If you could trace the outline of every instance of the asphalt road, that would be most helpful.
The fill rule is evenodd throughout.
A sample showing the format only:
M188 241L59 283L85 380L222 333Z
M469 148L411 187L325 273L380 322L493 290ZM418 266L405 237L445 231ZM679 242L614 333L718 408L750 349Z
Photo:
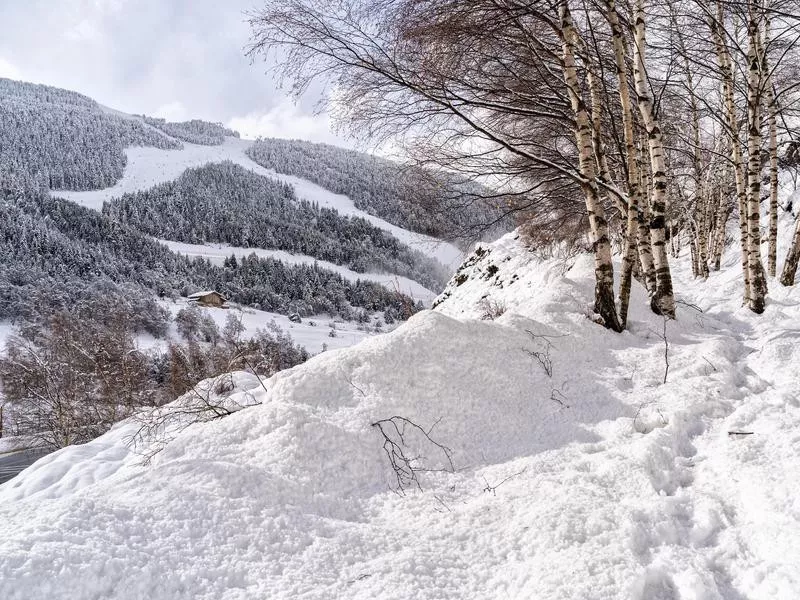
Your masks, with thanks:
M48 453L46 450L37 449L35 450L27 450L1 455L0 456L0 485L15 477L20 472L37 460Z

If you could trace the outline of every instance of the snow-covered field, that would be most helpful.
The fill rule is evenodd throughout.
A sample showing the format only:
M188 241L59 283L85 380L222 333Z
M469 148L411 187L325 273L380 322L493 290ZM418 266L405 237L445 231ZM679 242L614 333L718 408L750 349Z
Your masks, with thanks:
M54 194L95 210L100 210L104 202L120 195L147 189L155 185L176 179L187 169L202 166L210 162L231 161L259 174L292 184L298 196L317 203L321 206L334 208L342 214L362 217L382 229L391 233L401 241L454 269L463 257L463 253L453 245L424 235L408 231L358 209L347 196L336 194L306 180L291 176L276 173L262 167L250 159L244 152L254 142L227 136L223 145L207 146L185 143L182 150L163 150L155 148L135 147L126 149L127 163L123 177L115 186L100 190L78 192L72 191L58 191Z
M329 315L319 315L302 319L302 323L294 323L285 315L252 309L247 307L234 306L230 308L200 307L202 311L211 317L221 330L224 326L227 318L231 315L240 320L244 328L243 337L250 337L259 330L268 329L269 323L274 323L291 336L295 343L305 348L312 354L316 354L326 349L337 349L351 346L374 334L357 329L357 323L334 320ZM183 299L176 302L160 302L166 308L175 316L179 310L189 305ZM143 349L166 344L166 340L157 340L150 338L140 338L139 343ZM332 325L335 329L335 337L330 336ZM180 338L174 330L171 335L176 339Z
M293 254L279 250L271 250L256 248L245 248L213 243L201 244L191 244L160 239L158 241L170 248L173 252L192 257L202 257L217 265L222 265L224 260L232 255L239 257L245 257L254 254L260 257L273 258L288 264L317 264L322 268L337 273L348 281L365 280L379 283L391 290L402 292L415 300L421 300L425 306L430 306L436 294L415 281L408 278L396 275L383 273L359 273L333 263L316 259L307 255Z
M462 272L436 310L423 312L390 333L316 357L261 384L239 375L233 400L261 403L217 421L195 424L180 431L148 465L126 442L139 425L125 422L98 440L49 455L0 489L0 598L27 600L60 598L239 599L478 599L795 600L800 592L800 377L800 292L773 282L767 312L759 317L741 308L736 249L726 252L726 268L705 282L692 280L685 257L673 266L680 301L677 321L666 322L648 311L642 288L635 285L629 332L612 334L587 319L593 291L592 262L585 255L568 264L534 258L510 235L491 245ZM506 311L493 321L478 320L489 302ZM405 472L390 469L390 456Z

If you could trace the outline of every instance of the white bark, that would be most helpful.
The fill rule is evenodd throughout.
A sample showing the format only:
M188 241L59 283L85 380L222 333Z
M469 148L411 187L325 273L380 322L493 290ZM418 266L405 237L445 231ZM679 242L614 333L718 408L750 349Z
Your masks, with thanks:
M665 242L665 219L667 196L667 181L663 138L659 123L654 113L653 100L650 94L650 85L646 71L645 52L645 17L643 0L635 0L634 27L634 71L635 85L640 112L647 134L653 184L653 190L650 203L650 233L656 277L656 289L651 301L652 308L658 313L671 318L675 317L675 307L671 276Z
M575 54L578 38L569 8L567 0L561 0L559 10L562 45L563 74L575 119L575 133L579 154L579 166L585 198L595 259L595 310L602 318L606 327L616 331L621 331L615 303L613 267L608 225L597 188L594 152L590 119L578 80Z
M747 192L748 256L748 268L751 284L749 303L750 310L759 314L764 311L767 288L766 279L761 256L760 237L761 148L762 144L761 121L762 58L760 51L760 19L753 1L749 0L748 5L749 10L748 31L749 44L748 55L748 131Z

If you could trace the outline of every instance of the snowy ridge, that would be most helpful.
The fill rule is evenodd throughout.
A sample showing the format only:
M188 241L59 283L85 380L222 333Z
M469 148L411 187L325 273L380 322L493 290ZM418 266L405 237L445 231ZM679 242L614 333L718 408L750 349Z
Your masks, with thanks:
M482 249L454 279L435 311L422 312L394 331L346 349L327 352L260 385L237 376L234 392L260 403L220 420L184 428L146 467L124 441L136 424L123 424L97 440L44 459L0 490L0 596L11 599L64 598L450 598L794 599L800 586L800 509L796 493L800 478L800 382L796 377L800 307L795 289L774 285L766 315L758 317L739 307L735 269L714 273L707 283L692 281L683 259L675 268L676 288L684 293L677 321L668 323L646 310L643 289L634 286L630 332L613 335L588 319L593 283L591 260L581 256L569 264L535 259L512 234ZM391 470L379 424L412 461L421 489ZM487 297L506 310L493 321L472 318L484 314ZM400 416L422 427L428 438L407 423L392 430L390 418ZM665 382L665 330L669 368ZM735 249L725 259L736 265Z

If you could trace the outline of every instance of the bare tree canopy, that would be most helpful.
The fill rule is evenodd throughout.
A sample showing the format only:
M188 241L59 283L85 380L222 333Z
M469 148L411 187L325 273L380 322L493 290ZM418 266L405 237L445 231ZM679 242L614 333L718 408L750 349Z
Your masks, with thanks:
M354 133L397 145L421 164L459 173L503 192L508 210L516 213L534 240L582 239L595 255L595 310L606 327L619 331L626 326L631 277L638 277L648 289L653 311L674 319L675 303L668 258L687 240L697 277L708 277L709 265L719 269L729 215L739 212L745 303L756 313L764 311L767 275L776 273L777 171L781 148L797 147L792 118L797 109L799 10L796 0L672 1L666 3L562 0L385 0L377 1L272 0L249 17L253 33L250 56L269 55L278 77L298 97L313 86L326 85L326 100L336 119ZM764 170L769 170L769 266L765 270L761 253L761 183ZM616 299L612 253L623 254L621 285Z

